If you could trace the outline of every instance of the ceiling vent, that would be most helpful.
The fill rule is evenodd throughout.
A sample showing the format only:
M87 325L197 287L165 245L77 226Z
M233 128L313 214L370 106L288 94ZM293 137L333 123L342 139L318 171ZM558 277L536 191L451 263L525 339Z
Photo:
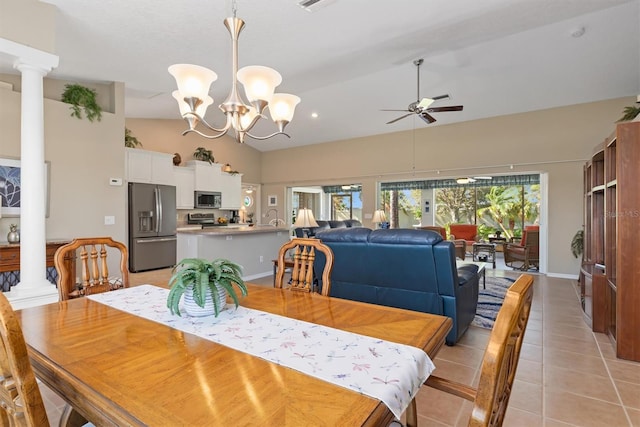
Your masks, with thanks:
M303 0L298 3L300 7L309 12L313 12L317 10L327 6L335 2L337 0Z

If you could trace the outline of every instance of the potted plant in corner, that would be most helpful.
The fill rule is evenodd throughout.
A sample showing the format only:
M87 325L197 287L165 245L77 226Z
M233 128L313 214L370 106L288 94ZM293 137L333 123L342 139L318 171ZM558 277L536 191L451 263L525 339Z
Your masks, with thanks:
M184 309L189 316L204 316L213 314L217 317L226 304L226 297L229 293L237 307L239 303L238 295L235 290L234 285L238 288L243 296L247 295L247 288L241 277L241 266L225 259L216 259L212 261L195 258L186 258L177 264L169 281L170 290L167 300L167 306L173 314L180 314L179 305L180 299L184 293Z
M571 244L571 251L574 257L577 258L583 254L584 244L584 230L578 230L572 239Z

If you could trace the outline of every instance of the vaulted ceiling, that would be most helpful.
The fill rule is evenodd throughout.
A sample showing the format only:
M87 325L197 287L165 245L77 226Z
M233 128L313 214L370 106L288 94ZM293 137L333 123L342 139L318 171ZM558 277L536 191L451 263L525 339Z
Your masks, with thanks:
M464 121L640 94L640 0L320 0L310 12L300 7L297 0L237 0L237 15L247 23L240 37L239 65L266 65L277 69L284 77L278 91L297 94L302 100L288 129L291 139L281 136L265 141L247 141L252 146L263 151ZM108 1L46 0L59 9L55 47L61 63L50 76L82 82L122 81L126 88L125 111L128 118L179 118L178 107L171 95L176 85L166 68L173 63L193 63L213 69L219 75L211 90L215 106L224 99L231 86L231 42L222 20L232 14L232 2L217 0L112 0ZM433 113L438 122L428 125L414 116L386 125L402 113L379 111L383 109L404 109L417 98L416 71L413 60L424 57L420 82L420 96L452 95L450 100L440 100L434 106L464 104L464 111ZM222 113L211 106L206 119L216 125L222 124ZM255 133L266 134L274 130L271 122L261 124Z

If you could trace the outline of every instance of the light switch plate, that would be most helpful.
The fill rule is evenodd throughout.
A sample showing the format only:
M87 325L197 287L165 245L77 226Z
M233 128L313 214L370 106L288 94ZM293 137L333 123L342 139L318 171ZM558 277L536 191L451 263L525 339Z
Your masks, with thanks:
M110 178L109 181L109 185L114 186L122 186L122 179L120 178Z
M105 216L104 219L104 225L114 225L115 223L115 216Z

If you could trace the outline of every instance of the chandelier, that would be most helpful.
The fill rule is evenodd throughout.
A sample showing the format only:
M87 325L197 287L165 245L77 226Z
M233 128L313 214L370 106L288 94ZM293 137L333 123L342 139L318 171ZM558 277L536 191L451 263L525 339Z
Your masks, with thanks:
M192 132L209 139L219 138L227 134L232 128L235 133L235 138L238 143L244 143L246 136L258 140L264 140L279 135L290 136L283 131L293 117L296 105L300 102L300 98L294 95L282 93L274 93L275 89L282 81L282 77L277 71L265 66L246 66L238 71L238 38L245 24L243 20L236 17L235 1L233 7L233 16L225 19L224 24L230 34L232 42L232 72L233 78L231 91L219 108L227 118L223 128L215 128L204 120L206 109L213 103L213 99L208 95L210 86L217 78L217 74L213 71L201 66L189 64L174 64L167 69L175 79L179 89L171 93L178 103L181 115L187 121L189 128L182 133L183 135ZM261 118L266 118L263 114L268 107L273 122L277 125L277 131L267 136L256 136L249 132ZM242 83L248 103L243 101L238 92L238 81ZM216 133L208 135L196 129L199 124Z

